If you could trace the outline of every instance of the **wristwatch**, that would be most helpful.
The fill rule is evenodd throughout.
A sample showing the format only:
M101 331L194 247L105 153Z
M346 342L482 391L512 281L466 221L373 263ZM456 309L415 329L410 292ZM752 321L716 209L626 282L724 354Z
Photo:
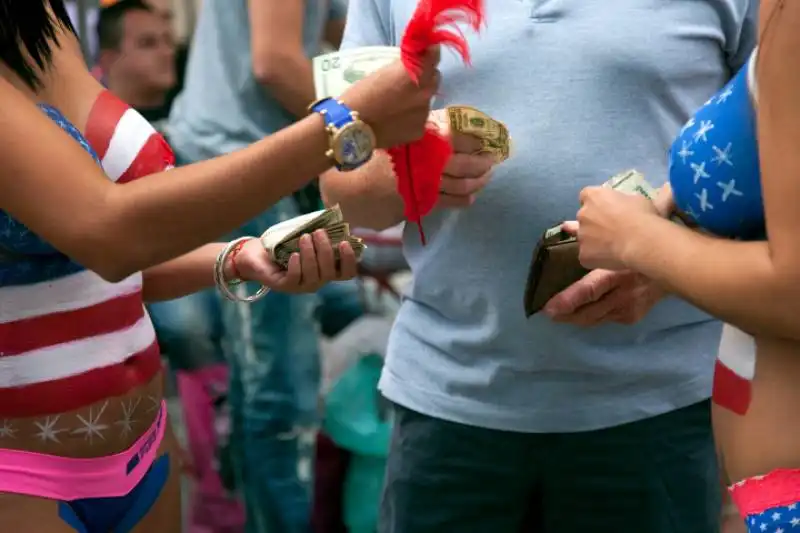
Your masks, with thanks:
M376 146L375 136L370 126L361 120L357 112L350 109L343 103L332 98L325 98L312 103L309 107L310 112L319 113L324 119L329 137L329 149L325 155L332 159L337 169L341 171L349 171L357 168L369 161Z

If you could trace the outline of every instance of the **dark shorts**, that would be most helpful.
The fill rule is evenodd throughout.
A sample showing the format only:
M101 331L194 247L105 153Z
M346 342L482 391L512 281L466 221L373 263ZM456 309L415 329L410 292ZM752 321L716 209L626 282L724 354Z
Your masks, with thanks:
M524 434L491 430L438 420L397 406L381 510L379 533L635 533L718 533L721 504L721 488L710 421L710 402L703 402L660 416L599 431L563 434Z

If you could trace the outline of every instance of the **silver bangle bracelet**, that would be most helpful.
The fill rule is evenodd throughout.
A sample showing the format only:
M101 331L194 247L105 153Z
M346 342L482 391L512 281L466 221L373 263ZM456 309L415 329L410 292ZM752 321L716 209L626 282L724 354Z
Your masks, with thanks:
M230 280L225 280L224 271L224 267L225 263L233 249L241 243L252 239L255 237L242 237L229 242L221 251L218 255L215 262L213 274L215 286L224 297L230 301L252 303L266 296L271 290L267 287L262 285L255 294L245 296L241 296L232 291L231 288L241 284L242 280L238 279Z

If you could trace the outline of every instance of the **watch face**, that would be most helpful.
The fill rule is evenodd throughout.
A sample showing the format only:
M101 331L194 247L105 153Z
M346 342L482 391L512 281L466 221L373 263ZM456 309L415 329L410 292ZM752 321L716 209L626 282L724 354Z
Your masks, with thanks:
M362 123L353 122L344 127L337 135L338 147L338 159L340 163L348 167L357 166L369 160L374 149L374 139L372 133L367 126Z

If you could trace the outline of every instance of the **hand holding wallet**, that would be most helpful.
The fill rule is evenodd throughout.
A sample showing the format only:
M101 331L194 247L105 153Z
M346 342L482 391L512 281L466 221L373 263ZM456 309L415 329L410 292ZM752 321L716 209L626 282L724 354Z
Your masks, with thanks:
M562 231L560 224L547 230L539 241L534 251L528 276L524 297L525 316L529 317L541 310L551 298L585 276L590 271L581 266L579 259L579 244L576 237ZM640 194L652 200L656 194L656 189L647 182L642 174L633 169L613 176L603 186L631 194Z
M535 248L529 273L525 292L524 301L526 316L529 317L542 309L551 298L585 276L589 271L581 266L578 257L579 246L577 238L562 231L560 224L546 231Z

